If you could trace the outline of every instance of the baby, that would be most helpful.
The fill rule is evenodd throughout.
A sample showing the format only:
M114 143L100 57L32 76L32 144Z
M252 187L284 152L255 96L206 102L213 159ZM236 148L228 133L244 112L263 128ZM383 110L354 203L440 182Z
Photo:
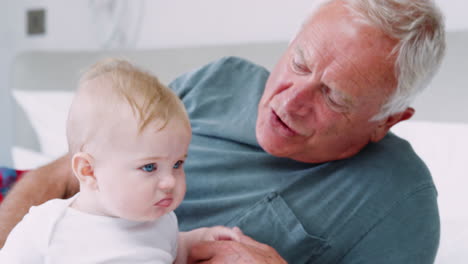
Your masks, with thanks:
M238 230L225 227L200 228L189 232L178 232L177 219L173 211L182 202L186 189L185 175L183 166L191 138L191 127L183 104L174 93L151 75L122 60L108 59L98 63L85 72L80 81L77 93L71 107L67 123L67 136L72 169L80 184L80 193L67 200L55 199L33 208L10 234L4 247L0 252L0 263L185 263L190 247L201 240L239 240Z

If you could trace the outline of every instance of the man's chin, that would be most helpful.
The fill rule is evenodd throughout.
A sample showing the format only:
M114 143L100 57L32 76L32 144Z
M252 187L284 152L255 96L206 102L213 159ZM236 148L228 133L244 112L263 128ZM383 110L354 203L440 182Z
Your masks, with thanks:
M300 153L296 151L299 149L292 149L290 144L288 146L286 142L278 142L271 139L262 138L258 138L259 145L261 146L263 150L273 156L281 158L288 158L299 162L310 163L321 163L327 161L324 157L320 157L316 155L310 155L313 153Z
M258 142L260 146L263 150L271 155L278 157L288 157L289 152L288 154L284 145L271 139L261 138L263 137L257 137Z
M292 154L290 150L291 148L291 142L286 142L285 138L277 135L270 129L263 126L265 124L257 123L256 131L256 135L257 141L262 149L266 152L274 156L279 157L290 157Z

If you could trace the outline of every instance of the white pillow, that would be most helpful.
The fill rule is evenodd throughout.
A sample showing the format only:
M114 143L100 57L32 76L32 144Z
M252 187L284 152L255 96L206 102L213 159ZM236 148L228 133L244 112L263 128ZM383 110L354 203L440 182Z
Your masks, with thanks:
M23 110L28 117L34 130L37 134L41 150L42 153L49 157L56 158L67 152L66 131L66 122L69 109L73 96L73 92L61 91L31 91L13 90L12 94L18 104Z
M48 163L55 159L44 154L28 149L17 146L13 146L12 149L13 168L20 170L30 170L39 167Z
M441 219L441 239L438 254L436 259L436 263L465 263L468 257L466 245L468 238L468 212L465 208L468 200L468 194L465 187L468 186L468 173L466 169L466 164L468 164L468 123L445 123L439 122L405 121L392 128L393 132L409 141L418 155L425 161L433 176L438 192L438 200Z

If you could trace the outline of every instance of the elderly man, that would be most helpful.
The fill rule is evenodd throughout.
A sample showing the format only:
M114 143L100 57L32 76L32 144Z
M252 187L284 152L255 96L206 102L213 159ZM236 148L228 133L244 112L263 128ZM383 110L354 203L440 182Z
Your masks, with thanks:
M416 95L427 84L439 65L445 49L443 22L440 13L430 0L335 0L326 2L308 18L272 72L239 58L225 58L176 79L171 86L182 98L190 115L194 134L186 167L188 192L185 201L177 212L182 230L211 225L239 226L244 234L240 242L220 241L199 244L191 253L191 261L201 263L347 263L433 263L439 240L439 220L435 187L429 172L408 143L388 132L392 126L411 117L414 111L409 105ZM9 195L2 206L1 219L6 234L30 206L55 197L66 197L76 192L77 185L70 173L68 157L64 157L51 164L26 174Z

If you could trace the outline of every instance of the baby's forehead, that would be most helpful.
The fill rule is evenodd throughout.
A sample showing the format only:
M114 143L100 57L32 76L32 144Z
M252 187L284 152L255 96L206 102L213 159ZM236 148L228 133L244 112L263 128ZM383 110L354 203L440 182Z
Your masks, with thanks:
M118 95L118 91L115 87L116 83L108 74L104 74L94 78L80 81L77 91L77 95L92 96L101 96L107 99L111 99L112 95Z
M81 80L77 95L77 101L83 106L78 108L82 114L86 114L88 119L95 125L102 129L106 126L127 130L126 124L132 128L139 127L137 132L139 132L151 123L153 128L163 128L170 120L175 119L184 123L187 130L191 131L187 116L182 103L178 103L176 95L171 93L169 88L152 87L154 83L145 87L138 87L133 85L141 85L146 83L124 81L129 76L112 77L113 75L106 73L87 80ZM119 82L121 78L123 83Z
M108 148L112 148L118 145L123 147L129 143L144 140L149 140L154 141L161 140L166 141L168 137L176 138L191 137L191 129L181 118L172 118L166 122L164 120L158 119L152 121L142 128L140 127L141 123L137 118L129 116L121 120L117 119L109 120L102 122L100 129L102 131L96 139L102 142L107 142ZM161 137L159 136L164 134L168 136Z
M144 127L140 129L140 132L156 133L165 132L175 132L192 134L191 128L188 122L184 118L179 116L176 114L169 114L168 120L165 120L160 118L156 118L150 122Z

